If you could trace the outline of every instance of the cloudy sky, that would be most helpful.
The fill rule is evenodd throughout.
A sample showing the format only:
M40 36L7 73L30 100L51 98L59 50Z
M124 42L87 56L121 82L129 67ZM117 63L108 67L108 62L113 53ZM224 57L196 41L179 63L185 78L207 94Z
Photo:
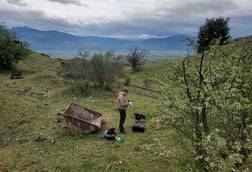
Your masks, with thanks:
M56 30L81 35L92 35L122 38L136 38L163 37L175 34L179 34L196 35L199 26L203 24L206 18L217 17L230 17L230 21L231 33L233 37L252 35L252 0L0 0L0 22L4 23L8 26L26 26L44 30Z

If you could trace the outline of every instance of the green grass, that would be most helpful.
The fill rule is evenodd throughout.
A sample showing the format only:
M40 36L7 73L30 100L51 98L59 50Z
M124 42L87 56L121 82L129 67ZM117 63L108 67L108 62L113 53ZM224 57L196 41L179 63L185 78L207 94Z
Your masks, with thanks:
M117 129L119 116L116 110L116 92L103 93L86 96L80 96L72 94L65 94L69 91L70 83L57 76L57 71L60 67L60 63L56 60L34 54L18 64L18 67L24 72L24 78L20 80L10 80L10 74L6 73L0 75L0 161L0 171L90 171L184 171L193 162L183 147L190 146L186 141L181 145L182 138L169 129L164 129L155 131L152 127L151 117L155 115L156 99L146 93L141 92L133 87L130 87L129 99L133 100L134 106L130 107L127 113L126 128L129 134L125 135L125 142L120 144L109 142L100 138L106 128L116 127ZM56 114L64 112L70 103L75 103L95 110L102 113L106 124L105 128L98 132L87 135L82 135L74 133L65 128L66 124L64 118ZM126 67L125 75L131 77L133 82L144 87L144 79L150 79L161 78L159 72L165 73L171 64L167 62L157 64L149 64L141 73L131 73ZM157 158L154 154L144 150L140 151L137 148L147 144L152 144L157 137L163 146L172 153L169 159L163 157ZM132 114L135 112L141 112L147 114L146 132L139 134L131 132L131 126L134 122ZM47 139L42 142L36 142L35 139L39 136ZM55 139L55 144L50 143ZM153 70L158 67L159 71ZM154 147L156 151L160 148Z

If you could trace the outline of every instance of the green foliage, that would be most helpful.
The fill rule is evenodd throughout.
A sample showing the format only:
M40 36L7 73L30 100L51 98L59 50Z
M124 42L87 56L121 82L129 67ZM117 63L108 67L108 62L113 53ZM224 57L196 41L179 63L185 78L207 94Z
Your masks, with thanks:
M88 70L87 69L88 65L88 61L86 59L82 58L75 58L71 60L65 65L64 65L61 71L59 71L59 75L64 76L66 78L77 80L80 79L85 79L88 74Z
M22 73L20 70L14 69L16 70L13 70L11 75L11 79L19 79L23 78Z
M90 89L92 86L92 84L86 80L75 80L72 84L71 91L70 89L71 93L72 93L76 95L86 95L86 96L90 95Z
M118 60L116 58L112 53L108 52L104 54L95 54L92 56L90 60L88 60L84 58L75 58L69 61L63 68L59 73L62 76L66 78L76 80L74 81L82 80L86 80L85 83L89 83L82 86L84 86L83 91L89 86L91 85L96 88L101 88L107 90L113 89L112 88L112 86L116 75L120 74L122 67ZM77 84L76 86L78 87L81 85Z
M108 59L112 56L109 57L108 55L109 55L108 53L104 55L102 54L94 54L94 55L91 60L91 65L90 80L92 80L96 87L103 87L101 88L106 89L110 90L112 88L112 84L114 80L116 75L120 73L121 67L118 62L111 60L113 59Z
M164 85L160 102L159 110L162 114L166 114L169 125L175 128L185 136L192 141L195 149L195 154L198 166L201 170L208 171L212 171L236 168L239 168L247 163L250 152L249 142L251 138L251 129L252 119L251 115L252 109L252 84L251 80L252 66L252 49L237 49L230 45L221 48L218 43L211 47L209 51L195 56L189 56L173 68L174 74L173 79L175 84L173 88L169 86Z
M158 158L162 159L167 160L173 157L174 157L174 152L171 152L173 151L167 149L164 145L161 144L159 139L158 138L154 138L153 140L148 141L141 145L137 147L135 147L136 150L140 152L147 152L153 154L155 158L153 159L160 159Z
M14 68L15 63L16 63L20 60L27 55L28 55L29 51L27 48L28 47L27 44L24 43L16 40L16 35L8 29L3 26L0 25L0 69L6 70L10 70Z
M124 83L125 86L130 86L131 82L131 78L130 77L126 77Z
M197 50L199 53L203 53L203 52L208 50L211 44L214 40L220 39L220 40L219 44L222 45L230 38L229 31L230 30L228 26L228 24L229 18L225 19L221 17L218 18L206 19L206 21L204 25L199 28L198 39L198 43L197 41L198 47L197 45Z

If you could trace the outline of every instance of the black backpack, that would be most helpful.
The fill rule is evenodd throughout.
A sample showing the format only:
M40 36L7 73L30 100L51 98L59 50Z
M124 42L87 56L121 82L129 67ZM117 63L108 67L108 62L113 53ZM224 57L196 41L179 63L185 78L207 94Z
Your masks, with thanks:
M146 118L145 115L138 113L134 113L135 118L136 122L135 123L132 127L132 131L135 132L143 132L145 131L145 127L143 123L144 123Z
M105 139L110 140L114 140L115 141L116 134L115 129L116 128L110 128L106 130L104 136Z
M138 113L134 113L135 119L136 120L138 121L142 119L145 120L146 119L145 115Z
M135 132L144 132L145 131L145 127L144 124L138 123L134 124L132 127L132 131Z

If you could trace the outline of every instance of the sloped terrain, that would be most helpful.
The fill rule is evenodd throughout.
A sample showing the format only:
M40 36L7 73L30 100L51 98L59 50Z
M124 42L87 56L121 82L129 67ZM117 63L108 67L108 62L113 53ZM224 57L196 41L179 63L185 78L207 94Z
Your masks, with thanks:
M157 93L151 95L149 90L144 90L140 88L136 88L134 85L143 86L145 81L140 78L147 78L151 75L146 71L158 69L160 73L156 71L155 75L165 74L167 68L171 64L167 63L154 64L146 66L146 70L138 74L131 73L126 67L125 72L125 77L130 77L135 84L128 88L130 91L128 99L133 100L134 106L130 107L127 114L126 127L128 134L124 136L124 143L114 143L101 139L104 129L113 127L117 128L119 116L116 110L116 92L99 92L86 96L80 96L70 92L71 83L56 75L61 66L60 61L35 54L20 62L18 66L24 72L24 78L19 80L11 80L9 73L0 74L0 165L0 171L91 171L186 171L187 167L191 164L192 160L185 149L190 149L190 145L172 130L168 129L156 130L153 129L152 117L155 116L155 109L157 102ZM97 111L103 114L106 125L101 131L87 135L81 135L73 133L66 128L66 124L62 115L70 103L75 103ZM131 126L134 122L133 115L134 112L141 112L147 114L146 132L139 134L131 132Z

